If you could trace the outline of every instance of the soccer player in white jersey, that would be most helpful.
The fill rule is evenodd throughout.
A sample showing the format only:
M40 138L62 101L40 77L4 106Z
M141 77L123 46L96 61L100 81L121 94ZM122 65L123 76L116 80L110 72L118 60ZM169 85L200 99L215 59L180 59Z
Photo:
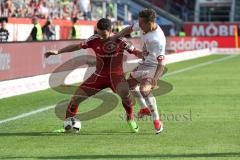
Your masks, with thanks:
M130 86L133 90L136 96L140 106L140 110L137 115L141 118L145 115L152 115L153 122L156 134L160 133L163 129L163 124L160 119L158 111L155 97L151 93L152 89L155 87L156 83L163 73L164 69L164 59L165 53L166 39L164 34L162 30L156 22L155 23L156 18L156 14L154 10L150 9L143 9L139 14L138 19L138 23L131 26L127 27L117 34L115 38L124 36L129 34L134 31L140 31L141 35L141 39L143 43L143 52L146 53L143 59L139 64L137 68L133 71L131 73L130 77L128 81Z

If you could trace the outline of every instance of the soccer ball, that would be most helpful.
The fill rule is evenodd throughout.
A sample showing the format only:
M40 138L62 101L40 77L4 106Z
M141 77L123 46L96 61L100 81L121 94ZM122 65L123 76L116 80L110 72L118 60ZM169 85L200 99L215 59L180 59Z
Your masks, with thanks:
M81 128L81 123L79 119L72 117L67 118L64 122L64 127L65 131L70 132L79 132Z

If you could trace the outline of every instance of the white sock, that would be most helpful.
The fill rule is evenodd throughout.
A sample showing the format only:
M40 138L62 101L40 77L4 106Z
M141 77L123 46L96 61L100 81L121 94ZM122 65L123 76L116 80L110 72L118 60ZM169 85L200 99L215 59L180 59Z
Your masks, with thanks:
M153 93L150 93L145 99L147 104L149 107L151 111L153 122L155 120L159 120L159 115L157 106L155 97L151 94Z
M139 85L137 86L136 87L133 91L134 94L137 100L138 104L139 104L141 109L145 108L149 107L148 106L144 98L141 94L140 90L140 86Z

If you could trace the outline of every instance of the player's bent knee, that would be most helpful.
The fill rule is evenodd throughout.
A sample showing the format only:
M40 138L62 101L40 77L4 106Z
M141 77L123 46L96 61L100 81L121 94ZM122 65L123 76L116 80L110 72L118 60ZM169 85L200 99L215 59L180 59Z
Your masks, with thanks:
M151 87L147 86L140 86L140 91L143 97L147 97L150 93L151 91Z
M129 79L127 80L130 90L134 90L139 83L136 79L130 78L132 79Z
M145 79L141 81L140 86L140 91L143 97L147 97L150 93L152 89L152 85L151 82L146 79Z
M130 95L130 91L129 88L128 83L119 83L116 89L117 95L118 93L120 97L125 98L129 96Z
M150 93L150 91L141 91L141 93L144 98L148 96Z
M129 97L130 93L128 89L121 89L123 90L118 90L117 93L120 97L125 99L125 98Z

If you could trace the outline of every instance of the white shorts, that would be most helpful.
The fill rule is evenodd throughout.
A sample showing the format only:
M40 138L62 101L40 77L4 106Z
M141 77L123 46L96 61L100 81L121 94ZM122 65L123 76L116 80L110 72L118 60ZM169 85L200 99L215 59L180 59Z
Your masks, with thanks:
M157 67L158 66L148 66L143 64L139 64L131 73L131 77L135 79L139 82L141 82L142 79L153 79L155 75Z

